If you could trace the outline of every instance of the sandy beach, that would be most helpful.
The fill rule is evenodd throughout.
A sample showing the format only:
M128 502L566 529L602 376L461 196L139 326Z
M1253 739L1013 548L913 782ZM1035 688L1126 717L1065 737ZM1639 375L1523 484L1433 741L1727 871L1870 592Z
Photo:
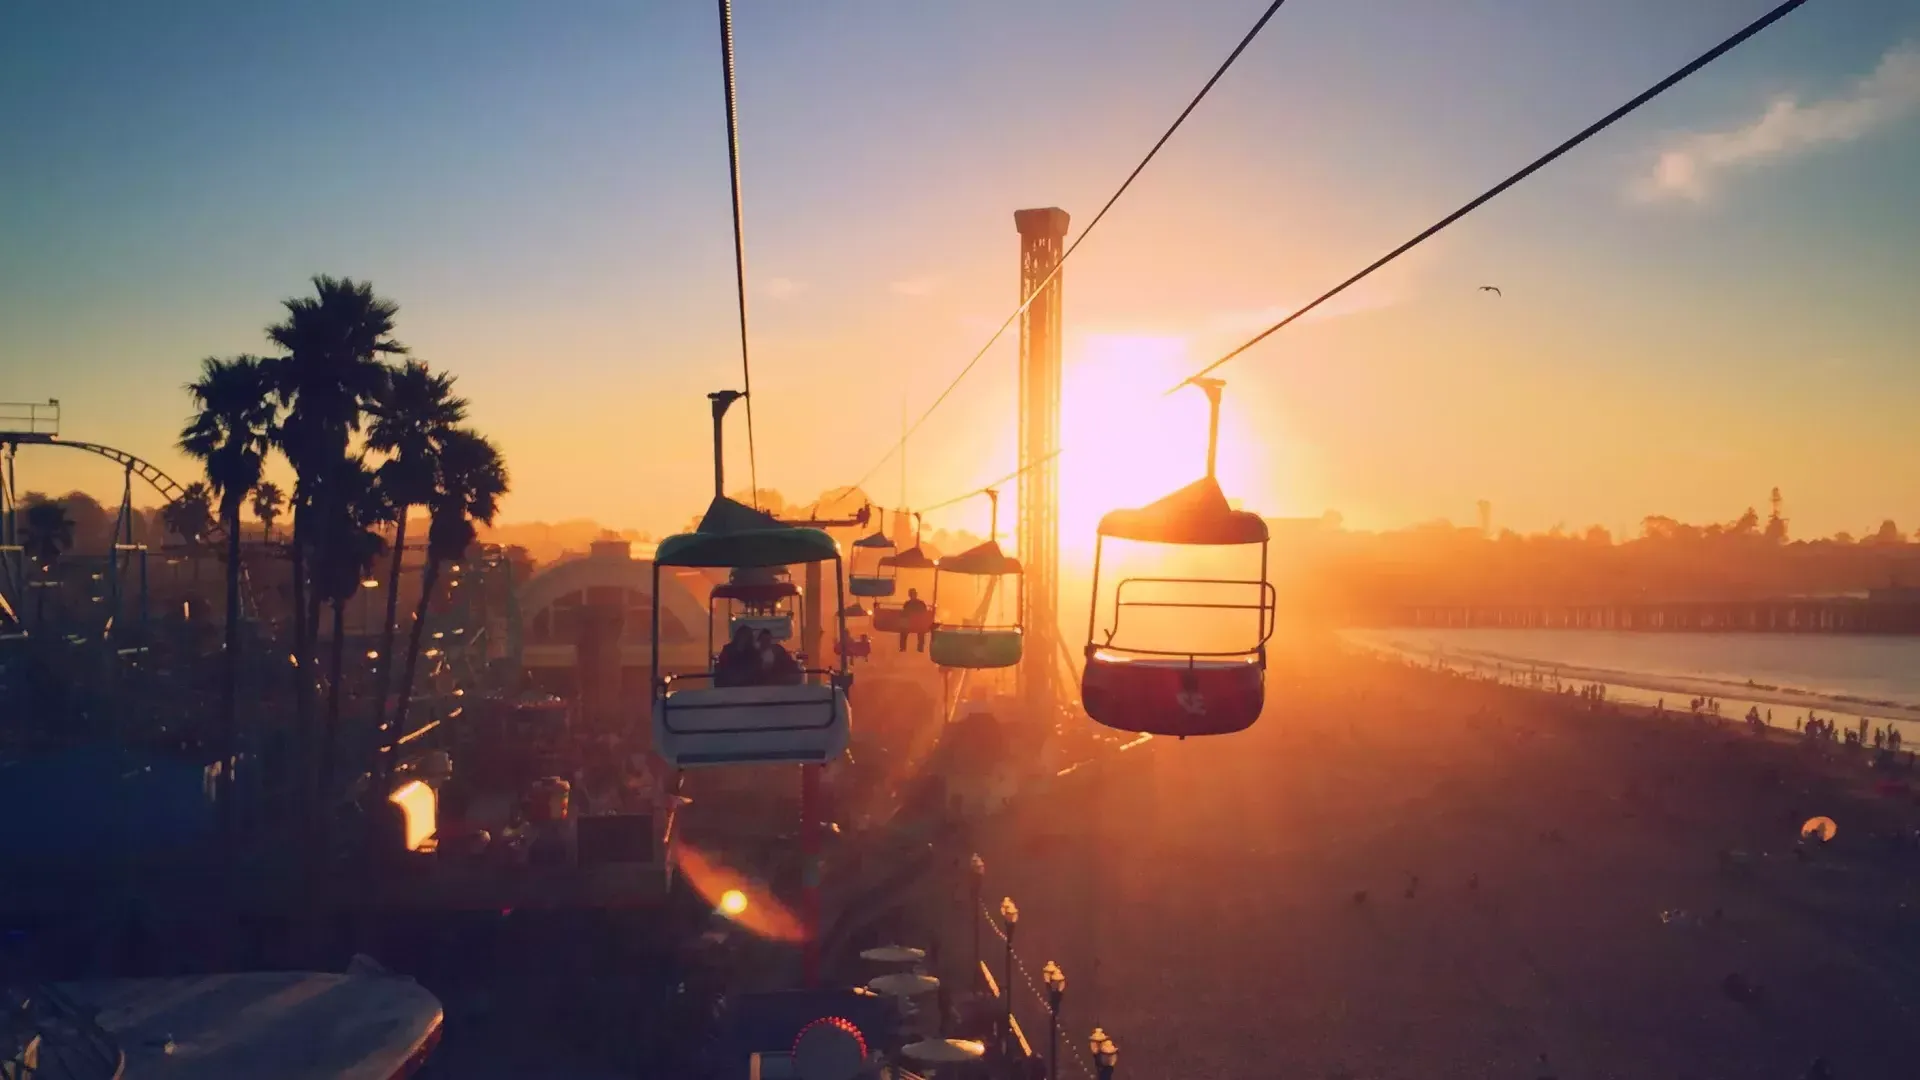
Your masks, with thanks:
M1019 904L1017 1004L1024 1028L1044 1043L1047 1016L1033 987L1049 958L1067 970L1065 1076L1078 1074L1087 1029L1103 1024L1121 1044L1123 1077L1563 1078L1797 1078L1821 1055L1841 1078L1911 1076L1914 1006L1920 983L1920 859L1912 845L1914 800L1877 793L1862 756L1753 735L1742 724L1652 718L1329 651L1301 650L1272 672L1266 717L1242 736L1152 743L1071 777L978 830L974 843L988 862L987 907L1009 894ZM954 969L971 950L962 878L929 911ZM1796 856L1798 825L1812 814L1832 815L1840 829L1832 844ZM998 973L1002 945L988 930L985 955ZM1729 975L1759 988L1752 995L1727 992Z

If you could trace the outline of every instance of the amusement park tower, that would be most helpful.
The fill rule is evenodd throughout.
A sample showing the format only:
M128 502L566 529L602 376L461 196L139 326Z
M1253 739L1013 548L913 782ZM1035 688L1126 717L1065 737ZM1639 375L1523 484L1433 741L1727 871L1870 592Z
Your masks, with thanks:
M1069 214L1058 208L1016 210L1015 221L1021 240L1020 297L1034 296L1020 318L1020 417L1019 557L1026 577L1023 623L1028 638L1017 675L1020 700L1031 716L1049 716L1061 698L1058 674L1061 654L1058 603L1058 463L1061 387L1061 275L1056 272L1069 222Z

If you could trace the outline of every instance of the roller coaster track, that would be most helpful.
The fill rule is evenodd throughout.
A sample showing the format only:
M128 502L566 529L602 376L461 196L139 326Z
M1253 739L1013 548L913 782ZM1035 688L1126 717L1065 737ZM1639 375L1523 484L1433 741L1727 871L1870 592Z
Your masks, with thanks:
M102 444L64 439L55 435L39 432L0 432L0 446L10 450L21 445L36 445L65 447L89 452L119 464L130 474L139 478L160 494L169 506L184 496L185 488L157 466L132 454ZM215 519L202 539L211 545L225 539L224 527Z
M49 432L19 431L0 431L0 450L10 456L22 445L56 446L75 449L91 453L119 464L129 476L136 476L161 495L168 507L176 503L185 495L185 487L156 465L137 456L102 444L64 439ZM243 565L241 572L243 584L243 609L249 617L258 617L250 571ZM215 516L200 542L218 551L226 539L225 528ZM18 498L18 493L10 490L5 493L9 499ZM11 484L10 474L6 483Z

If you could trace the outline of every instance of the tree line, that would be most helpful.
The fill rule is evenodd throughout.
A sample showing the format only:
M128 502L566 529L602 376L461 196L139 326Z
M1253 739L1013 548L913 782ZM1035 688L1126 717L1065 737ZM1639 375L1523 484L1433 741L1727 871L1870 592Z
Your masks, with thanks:
M509 472L494 442L467 424L469 403L455 392L455 376L429 368L394 337L398 307L363 281L314 276L311 294L286 299L282 318L265 329L272 353L205 358L186 391L193 407L177 444L205 473L162 511L160 525L193 546L218 533L224 549L225 611L222 684L218 731L223 805L231 805L231 776L241 748L238 691L243 650L256 647L271 670L286 670L291 681L305 810L314 816L339 780L346 608L364 584L387 584L368 730L404 732L427 616L447 564L462 558L475 543L477 526L491 524L509 487ZM77 524L59 500L25 499L20 520L23 554L44 574L75 546ZM263 558L285 563L291 598L280 618L257 635L244 634L243 599L248 562ZM425 511L425 561L411 609L403 664L393 663L399 630L402 567L413 510ZM275 454L291 468L293 489L286 493L263 475ZM264 544L242 544L243 509L261 521ZM327 656L320 657L321 619L330 617Z
M1576 531L1557 527L1534 535L1487 527L1465 528L1441 521L1377 534L1321 527L1306 533L1275 531L1282 552L1277 575L1304 604L1334 613L1379 610L1419 604L1577 604L1754 600L1920 586L1920 535L1910 540L1891 519L1858 539L1847 533L1808 539L1794 539L1779 490L1774 489L1768 515L1751 508L1729 521L1692 523L1657 514L1642 519L1639 535L1621 540L1599 525Z

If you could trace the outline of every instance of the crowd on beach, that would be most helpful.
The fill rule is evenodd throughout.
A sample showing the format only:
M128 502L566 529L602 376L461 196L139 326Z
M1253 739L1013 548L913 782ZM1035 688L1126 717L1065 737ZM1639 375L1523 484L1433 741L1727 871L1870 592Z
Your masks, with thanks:
M1067 1031L1095 1022L1130 1034L1129 1059L1153 1075L1422 1076L1880 1076L1907 1056L1897 1037L1920 1002L1920 967L1901 959L1920 933L1920 851L1882 841L1912 835L1917 810L1910 789L1841 745L1825 751L1758 716L1760 739L1740 732L1706 697L1681 712L1611 701L1603 685L1526 688L1368 658L1304 652L1274 664L1267 715L1243 736L1154 743L1063 779L1052 792L972 831L988 868L986 906L1011 895L1022 910L1015 980L1051 958L1076 977ZM937 891L943 911L917 937L968 942L964 872ZM1047 1014L1022 990L1015 1001L1028 1031L1044 1030ZM1801 834L1815 814L1840 822L1838 836Z

